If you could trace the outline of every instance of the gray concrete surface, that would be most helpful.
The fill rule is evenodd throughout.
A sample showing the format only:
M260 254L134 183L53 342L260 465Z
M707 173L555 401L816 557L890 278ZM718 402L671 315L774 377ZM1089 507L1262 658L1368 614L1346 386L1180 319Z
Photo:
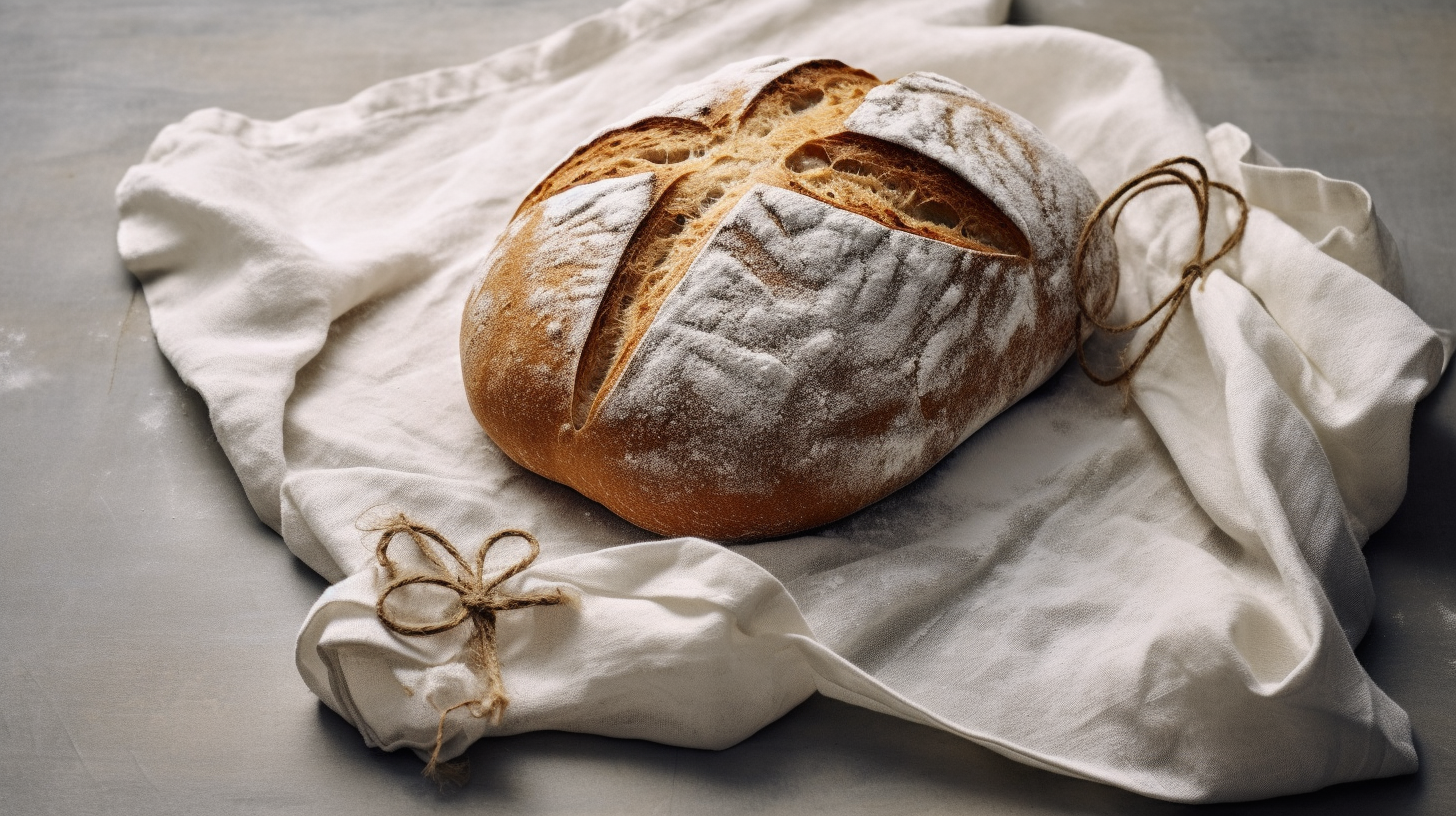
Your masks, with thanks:
M418 760L364 749L355 730L316 703L291 665L294 631L324 585L254 518L208 427L203 401L179 382L151 339L145 305L115 256L112 188L161 127L196 108L215 105L270 119L341 99L382 79L478 58L610 5L610 0L490 0L420 3L214 0L0 0L0 653L0 811L19 814L327 813L997 813L1456 813L1456 396L1448 376L1416 414L1409 494L1398 515L1367 547L1381 604L1359 654L1375 678L1412 716L1424 765L1418 774L1237 807L1181 807L1029 769L944 734L816 697L733 750L704 752L563 733L539 733L477 744L472 786L446 797L418 776ZM1015 22L1074 25L1131 42L1157 55L1207 122L1235 121L1284 162L1355 180L1370 189L1405 255L1410 301L1430 322L1456 327L1456 161L1456 5L1449 0L1262 2L1254 0L1026 0L1014 6Z

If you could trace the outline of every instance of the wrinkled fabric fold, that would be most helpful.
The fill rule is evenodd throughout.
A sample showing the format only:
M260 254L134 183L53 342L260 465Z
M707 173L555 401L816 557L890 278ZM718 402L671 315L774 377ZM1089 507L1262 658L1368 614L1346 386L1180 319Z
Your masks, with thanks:
M540 559L508 584L515 592L567 588L576 602L501 612L496 642L511 703L498 726L461 708L447 716L443 759L483 737L552 728L718 749L741 740L815 692L960 735L1027 764L1180 802L1248 800L1415 770L1410 721L1354 659L1375 602L1361 548L1404 496L1412 407L1442 376L1452 345L1401 302L1399 258L1364 189L1308 170L1281 167L1232 124L1206 128L1145 52L1094 35L1056 28L1005 28L1003 1L640 0L475 64L393 80L345 102L272 123L208 109L166 129L118 187L120 255L142 283L160 347L185 381L205 397L216 434L257 513L304 562L334 583L308 613L296 655L305 682L374 746L430 751L441 711L480 695L479 680L463 660L468 626L431 636L400 636L380 624L373 607L384 584L359 518L376 507L401 510L464 545L504 528L528 529L543 543ZM1242 244L1198 285L1134 380L1129 397L1090 384L1074 363L967 440L921 479L876 505L804 536L728 548L695 538L657 541L574 492L518 468L485 438L464 400L457 341L460 313L476 269L523 195L576 144L670 88L737 60L772 53L837 58L888 79L918 70L944 74L1027 118L1079 165L1100 194L1166 157L1192 155L1247 197L1252 211ZM1140 195L1118 225L1123 280L1113 318L1139 315L1176 283L1199 222L1185 190ZM1233 227L1233 207L1215 194L1213 246Z

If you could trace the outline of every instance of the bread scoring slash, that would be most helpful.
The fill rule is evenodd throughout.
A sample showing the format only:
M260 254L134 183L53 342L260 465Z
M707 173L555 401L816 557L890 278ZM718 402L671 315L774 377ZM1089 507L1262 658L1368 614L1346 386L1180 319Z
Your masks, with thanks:
M465 306L461 335L463 375L471 408L489 437L520 465L581 492L635 524L661 534L739 541L785 535L834 521L893 492L921 475L984 423L1051 376L1073 350L1077 310L1069 267L1082 225L1099 201L1081 172L1029 123L944 76L916 72L889 83L833 60L770 57L729 65L698 83L679 87L575 151L528 195L489 257ZM1089 304L1105 313L1116 292L1117 256L1109 231L1098 225L1085 265Z

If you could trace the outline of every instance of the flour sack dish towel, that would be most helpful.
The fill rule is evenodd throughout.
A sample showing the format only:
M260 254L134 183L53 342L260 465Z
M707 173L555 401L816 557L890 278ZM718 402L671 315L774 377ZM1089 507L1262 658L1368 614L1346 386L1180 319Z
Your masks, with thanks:
M457 708L445 720L443 759L485 736L554 728L717 749L738 742L815 692L959 734L1021 762L1171 800L1198 802L1264 797L1413 771L1417 762L1407 715L1368 678L1352 652L1372 614L1372 590L1360 547L1393 513L1404 493L1412 408L1442 374L1450 345L1400 301L1396 252L1361 187L1277 164L1232 125L1206 128L1143 52L1096 35L1055 28L1000 27L1006 3L983 0L639 0L475 64L386 82L344 103L268 123L214 108L166 128L119 186L121 256L143 285L160 349L207 402L212 424L256 511L303 561L332 581L299 633L297 664L310 687L376 746L430 751L441 712L481 693L465 658L470 626L427 637L398 635L381 625L373 607L385 582L359 518L397 509L472 548L498 528L528 529L543 543L539 560L508 584L516 592L565 587L576 601L502 613L497 646L511 703L499 724ZM731 548L696 539L656 540L567 489L520 469L494 449L472 417L463 395L457 339L461 309L479 264L527 190L577 144L670 88L741 60L771 54L832 57L890 79L916 70L940 73L1027 117L1076 162L1101 195L1159 160L1189 154L1246 195L1253 209L1243 241L1193 292L1124 398L1069 366L898 494L810 535ZM1186 191L1169 188L1138 197L1119 225L1121 317L1139 314L1174 284L1193 247L1197 215ZM1213 247L1237 219L1232 202L1215 195Z

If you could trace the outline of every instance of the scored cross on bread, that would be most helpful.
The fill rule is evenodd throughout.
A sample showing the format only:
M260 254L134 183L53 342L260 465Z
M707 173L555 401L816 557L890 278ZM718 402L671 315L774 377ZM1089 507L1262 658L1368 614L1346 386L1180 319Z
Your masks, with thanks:
M873 219L888 227L983 252L1030 257L1028 239L984 194L933 159L882 139L843 131L844 120L857 108L868 91L882 83L872 75L834 60L813 60L790 70L763 87L740 113L727 104L704 114L711 124L683 118L653 117L601 136L572 155L526 197L519 212L575 186L649 171L655 175L658 197L637 230L597 314L577 371L571 421L580 429L649 326L663 291L674 287L722 218L754 184L786 188ZM744 251L753 252L751 235Z
M461 369L471 410L499 450L530 471L573 487L636 525L665 534L741 541L788 534L838 519L912 482L992 417L1045 380L1070 355L1078 311L1069 269L1082 224L1098 200L1083 176L1033 125L944 76L916 72L887 83L835 61L764 57L733 64L697 83L680 86L575 151L529 193L489 256L466 304L461 331ZM1093 224L1086 265L1087 301L1105 308L1115 293L1116 253L1106 227Z

